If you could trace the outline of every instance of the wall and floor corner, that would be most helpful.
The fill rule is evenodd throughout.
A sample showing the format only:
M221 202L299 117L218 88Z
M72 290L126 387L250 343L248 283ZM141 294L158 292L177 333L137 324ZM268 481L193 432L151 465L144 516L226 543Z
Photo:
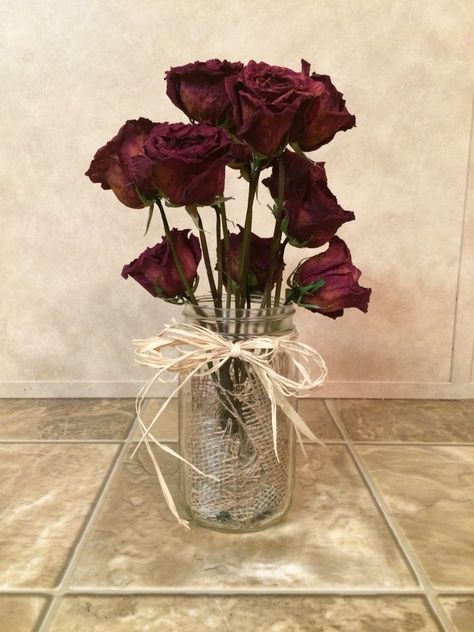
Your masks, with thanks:
M355 264L363 270L362 284L374 288L368 315L352 310L336 322L301 310L296 320L303 340L314 345L326 359L330 370L329 383L319 394L325 397L400 397L457 398L474 397L473 355L474 331L474 183L471 147L473 78L470 48L473 7L469 2L445 0L418 2L365 0L250 2L192 1L180 7L170 0L143 0L139 10L131 0L42 1L0 0L0 51L3 94L0 110L1 231L0 236L1 332L0 397L133 396L148 373L134 366L131 339L152 335L177 312L176 308L149 297L138 285L120 278L121 267L162 236L162 226L155 220L145 238L146 212L124 209L112 195L91 184L83 175L95 150L114 135L124 120L142 115L155 120L184 120L166 97L162 78L166 68L202 58L256 59L297 69L301 56L312 62L315 71L330 75L357 117L358 125L312 155L326 162L329 185L345 208L356 211L357 220L345 225L339 233L351 249ZM266 237L269 213L263 193L256 214L256 232ZM230 173L227 191L242 200L242 186ZM175 225L186 227L185 214L177 209ZM288 273L303 254L293 250ZM237 202L231 203L232 217L237 218Z

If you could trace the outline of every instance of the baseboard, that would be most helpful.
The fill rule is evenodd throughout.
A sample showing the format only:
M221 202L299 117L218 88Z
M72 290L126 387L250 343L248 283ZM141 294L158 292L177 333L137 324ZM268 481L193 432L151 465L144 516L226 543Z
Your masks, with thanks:
M368 398L421 399L474 399L474 383L453 383L445 382L441 383L423 382L333 382L329 381L323 388L313 392L308 396L322 398ZM135 397L144 382L138 381L13 381L9 382L0 382L0 398L52 398L83 397L87 398L100 397ZM161 397L169 395L171 391L170 385L162 384L156 384L149 392L150 397Z

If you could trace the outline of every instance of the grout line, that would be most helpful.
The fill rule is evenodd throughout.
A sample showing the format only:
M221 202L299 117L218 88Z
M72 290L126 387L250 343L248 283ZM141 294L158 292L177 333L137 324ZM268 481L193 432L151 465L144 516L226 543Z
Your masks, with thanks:
M126 439L63 439L65 440L59 439L54 440L50 439L0 439L0 445L3 444L121 444L125 443Z
M474 441L432 442L415 441L365 440L352 440L353 445L397 446L442 447L470 447L474 446ZM42 439L0 439L0 445L5 444L86 444L97 444L101 445L106 444L124 444L128 439L66 439L62 440ZM345 439L323 439L324 443L333 445L346 444ZM177 443L177 437L157 437L160 442ZM316 445L316 441L307 440L303 439L303 443L307 445ZM132 437L130 443L136 443L140 440L139 437L134 438Z
M432 616L436 624L438 625L441 632L458 632L454 625L451 621L441 605L438 598L438 595L436 594L431 597L425 593L424 598L425 605Z
M9 588L4 590L0 589L0 596L37 597L53 598L61 596L92 595L109 595L113 596L128 595L208 595L212 596L227 595L252 595L267 594L288 595L333 596L375 596L379 595L396 596L425 596L425 591L423 587L405 588L383 588L379 587L369 588L327 588L279 587L251 586L238 588L208 587L202 588L191 586L158 587L154 588L139 586L133 588L123 587L112 588L108 587L91 587L83 586L78 588L53 589L35 590L28 588ZM474 597L474 588L460 588L438 589L438 596L469 596Z
M115 458L105 477L102 485L96 497L89 514L83 525L75 544L70 557L63 570L62 575L57 587L52 593L52 598L48 606L43 615L42 620L38 628L38 632L47 632L54 619L60 604L63 595L68 592L69 582L76 568L77 562L84 547L87 538L95 524L110 489L120 468L125 460L128 448L136 429L137 422L136 419L131 425L127 438L118 450Z
M399 446L440 447L467 447L474 446L474 441L465 442L458 441L452 442L433 442L411 441L369 441L371 440L356 441L352 440L352 444L357 446L358 445L395 446L401 447Z
M399 590L377 588L358 589L340 588L316 589L300 587L272 587L264 586L256 587L252 586L237 588L233 587L227 588L222 588L183 586L155 588L146 588L138 586L134 588L98 588L90 589L83 587L67 592L67 596L91 595L116 596L128 595L157 596L163 595L190 596L198 595L207 596L247 595L251 596L268 595L289 595L296 596L300 595L317 596L396 596L400 597L413 596L424 596L423 588Z
M474 588L444 588L440 587L442 588L438 588L438 596L451 596L455 595L464 596L474 596Z
M156 437L158 441L162 443L169 444L178 444L178 438L168 437ZM321 438L325 445L345 445L346 441L342 440L327 439ZM312 446L319 445L319 442L307 440L303 440L303 444L309 446L314 445ZM140 438L135 438L130 442L133 444L139 442Z
M469 140L466 161L466 174L464 186L464 196L461 220L461 228L459 240L459 246L457 266L456 285L456 291L453 312L453 325L450 364L450 374L449 379L451 383L456 383L455 376L458 363L459 349L458 335L459 323L460 300L462 296L463 284L462 284L464 268L468 266L463 265L465 261L465 253L467 246L466 241L466 237L468 221L468 215L471 209L469 192L470 193L471 166L474 161L473 156L474 108L474 98L472 102L469 130ZM468 368L469 374L465 376L467 380L472 379L472 375L474 359L474 348L468 360L470 364Z
M0 595L29 596L46 596L51 597L56 593L56 589L46 588L37 588L29 587L25 588L19 587L4 587L0 586Z
M32 632L39 632L39 629L44 618L51 605L52 597L44 595L41 597L46 599L46 600L43 606L40 611L31 631Z
M416 552L409 541L403 533L396 520L392 516L383 496L364 461L357 452L356 448L347 432L343 423L339 418L336 408L331 401L325 400L325 404L328 411L341 434L345 438L347 447L358 470L384 519L408 564L411 571L414 575L424 592L426 599L431 610L437 619L444 632L457 632L438 601L438 591L434 588L416 556Z

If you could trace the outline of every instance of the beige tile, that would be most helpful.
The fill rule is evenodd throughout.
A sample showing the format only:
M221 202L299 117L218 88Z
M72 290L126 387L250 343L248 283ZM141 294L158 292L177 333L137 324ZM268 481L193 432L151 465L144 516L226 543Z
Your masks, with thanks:
M328 412L323 399L315 399L317 398L305 399L301 398L298 402L298 412L317 437L323 440L341 440L342 438L329 413Z
M0 523L0 557L2 564L0 582L1 588L18 587L51 587L55 585L80 529L117 449L115 445L71 444L67 445L39 444L0 445L0 505L3 514Z
M378 400L332 400L332 404L337 411L352 439L358 441L404 441L427 442L474 442L474 400L447 401L435 400Z
M47 602L46 598L40 597L0 595L0 630L3 632L34 632L36 625L43 610Z
M45 439L49 440L90 439L124 439L127 435L135 416L135 404L133 399L69 399L0 399L0 439L24 439L28 440Z
M365 445L356 447L367 464L390 509L415 550L431 581L438 587L474 587L474 504L472 491L474 487L474 447L416 447L412 446L394 447Z
M381 598L276 596L209 597L199 596L139 596L103 597L85 596L64 598L50 632L81 632L92 629L96 632L192 632L211 630L225 632L340 632L439 632L422 599L414 597L385 597Z
M177 440L178 432L178 399L174 398L169 404L158 421L154 424L155 435L157 439L164 440L173 441ZM146 401L142 413L142 418L146 425L150 423L162 405L166 400L163 398L154 398ZM135 432L135 439L137 439L142 435L138 426Z
M187 587L310 587L326 589L413 586L414 582L398 550L359 476L344 446L330 446L326 448L312 445L307 448L310 460L299 459L294 505L285 522L258 533L240 535L215 532L197 527L187 530L178 526L166 507L150 464L142 451L136 461L126 462L109 494L101 515L89 537L72 581L74 587ZM160 456L172 494L176 496L176 460L164 454Z
M325 440L340 440L341 436L329 414L322 399L300 399L298 402L298 411L301 416L318 438ZM178 399L173 399L170 403L160 419L154 426L158 429L155 435L159 439L171 441L177 440L178 430ZM147 424L151 422L165 400L163 399L149 399L144 407L142 417ZM137 438L141 435L138 428L134 437Z
M439 599L442 605L447 612L457 632L472 632L474 628L474 595L470 596L443 596Z

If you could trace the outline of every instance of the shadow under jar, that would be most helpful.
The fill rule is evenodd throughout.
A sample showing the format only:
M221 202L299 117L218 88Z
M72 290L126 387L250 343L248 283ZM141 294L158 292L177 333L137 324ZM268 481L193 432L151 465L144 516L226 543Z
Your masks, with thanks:
M229 532L249 532L265 528L280 521L290 506L294 484L295 450L294 427L281 410L277 407L277 457L275 453L272 426L271 402L266 389L250 364L237 357L231 357L216 373L206 374L212 364L205 367L184 384L179 393L179 454L200 470L214 479L206 477L181 461L179 465L179 495L182 508L192 522L211 529ZM207 328L234 342L262 336L274 337L296 333L293 323L294 308L289 306L261 309L253 306L249 309L215 308L210 300L201 299L199 305L187 304L184 309L185 322ZM273 353L271 361L272 369L290 378L288 357L284 352Z

